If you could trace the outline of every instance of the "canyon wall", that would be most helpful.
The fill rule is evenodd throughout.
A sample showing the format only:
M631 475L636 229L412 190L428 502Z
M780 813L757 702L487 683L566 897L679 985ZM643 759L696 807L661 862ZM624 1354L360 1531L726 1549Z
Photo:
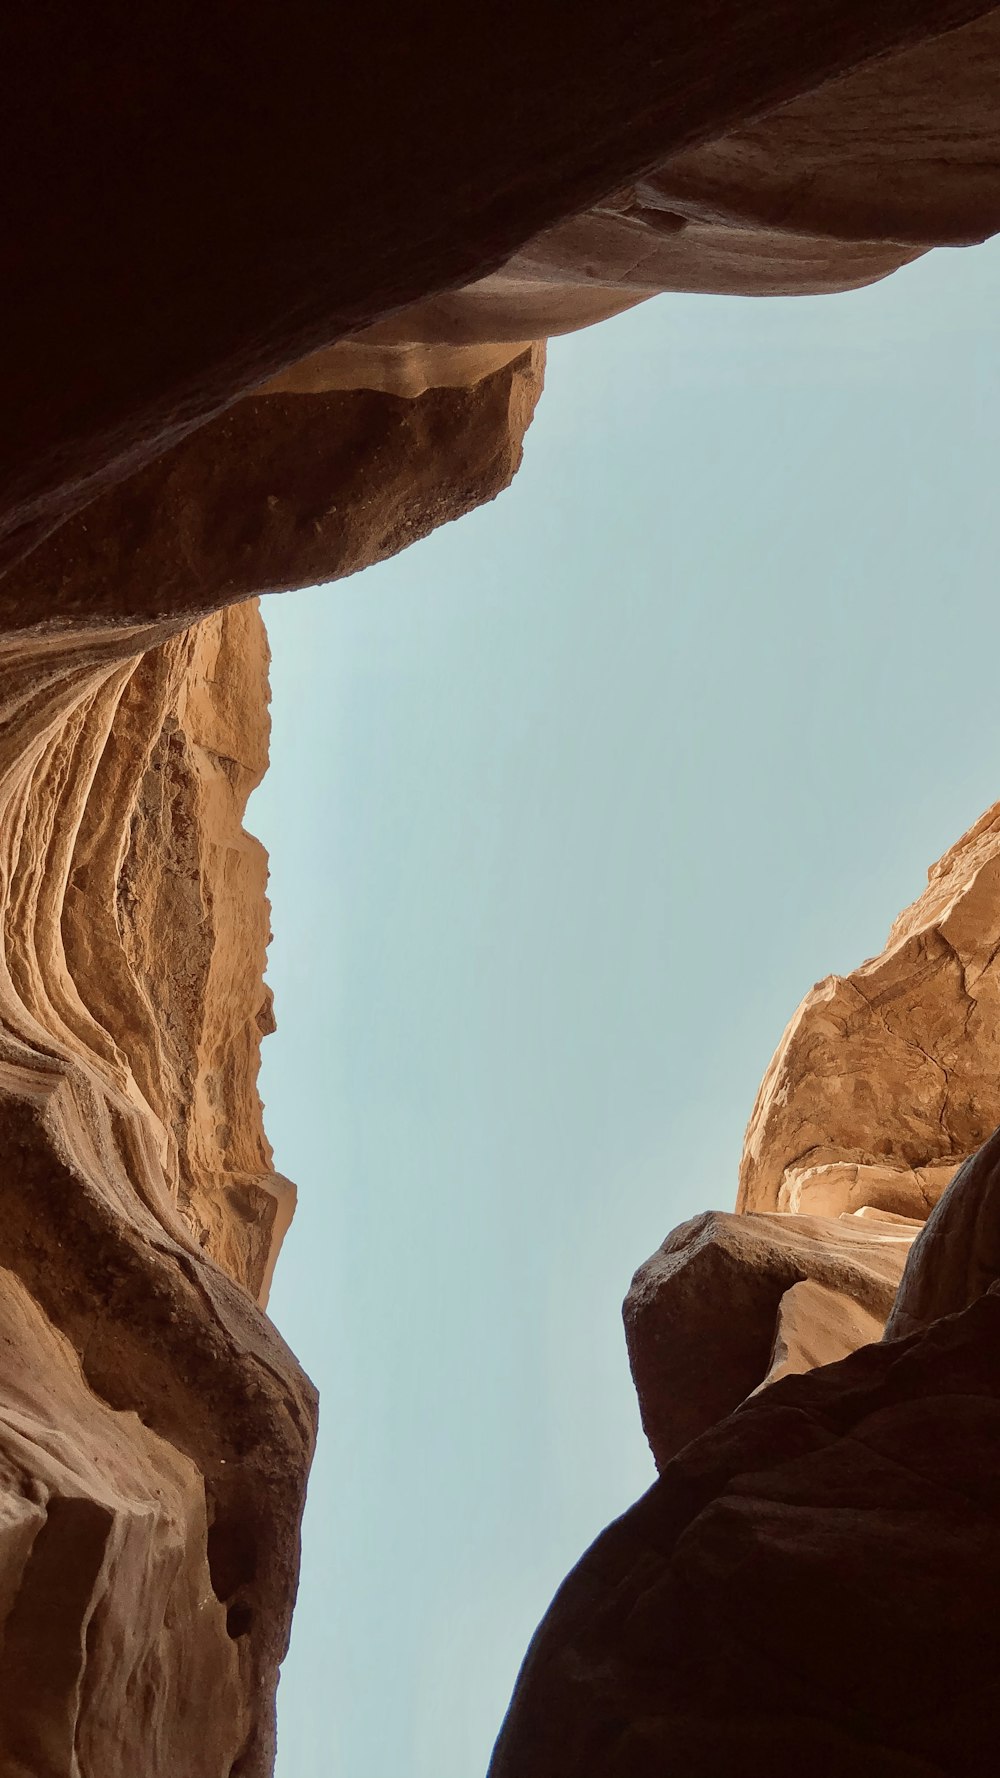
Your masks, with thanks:
M542 381L545 337L602 319L664 290L813 295L857 288L936 246L977 241L1000 227L1000 156L994 103L1000 12L975 0L852 0L588 4L514 3L499 22L444 3L418 9L267 8L136 8L111 0L90 9L16 8L5 30L3 235L10 254L0 352L7 424L0 445L0 1519L0 1771L25 1778L266 1778L273 1765L275 1688L295 1594L299 1524L317 1417L314 1392L265 1315L268 1282L295 1200L267 1145L256 1088L259 1039L268 1031L266 861L241 820L267 759L266 646L253 595L353 574L502 491L515 472ZM998 1727L989 1607L997 1562L990 1442L996 1421L995 1171L994 958L999 948L995 811L947 856L876 962L813 990L785 1035L751 1118L738 1207L678 1230L635 1277L625 1315L642 1412L663 1476L570 1577L533 1645L493 1762L496 1778L642 1778L642 1773L985 1772Z
M248 796L267 766L268 648L253 589L352 572L495 494L513 475L542 378L542 350L532 346L475 358L471 378L405 396L361 388L257 395L107 491L47 538L0 583L0 1189L0 1505L5 1529L0 1567L0 1771L16 1778L257 1778L273 1769L275 1690L296 1588L301 1514L316 1425L315 1392L263 1312L275 1259L294 1207L294 1188L274 1167L256 1086L260 1040L274 1025L264 970L269 931L265 854L241 825Z

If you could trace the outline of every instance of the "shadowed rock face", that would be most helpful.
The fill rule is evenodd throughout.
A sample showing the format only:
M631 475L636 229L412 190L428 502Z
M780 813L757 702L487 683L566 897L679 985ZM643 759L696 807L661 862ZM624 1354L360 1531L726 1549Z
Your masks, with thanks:
M1000 1634L994 1603L1000 1576L1000 1496L995 1455L1000 1431L1000 1298L992 1291L966 1310L905 1341L866 1346L840 1363L780 1381L687 1448L639 1503L599 1538L559 1591L529 1651L490 1770L490 1778L731 1778L800 1778L803 1772L841 1778L987 1778L995 1762Z
M15 170L0 210L2 236L12 249L0 350L6 424L0 455L0 511L9 559L35 545L50 527L247 392L305 357L412 304L494 274L537 235L590 209L679 156L720 142L888 53L899 55L996 10L979 0L819 0L804 12L796 0L678 0L668 9L652 0L582 0L569 29L561 0L512 0L502 26L448 0L421 9L336 8L289 0L276 33L272 8L253 4L206 24L204 9L176 0L153 12L106 0L71 21L63 8L23 7L5 36L5 105L0 112L2 164ZM978 137L974 199L962 198L961 233L988 232L991 100L977 110L965 73L949 71L926 129L900 138L898 93L847 99L866 140L889 127L896 175L950 206L967 183L942 126L954 112ZM862 239L906 244L881 258L881 271L942 232L911 202L907 232L888 196L881 223L869 198ZM804 169L814 183L817 163L859 156L838 126L830 139L808 125ZM833 287L837 257L822 213L822 287ZM660 206L639 193L640 258L651 240L644 213ZM736 209L756 179L740 159ZM591 270L575 261L571 282L590 282ZM549 330L517 323L517 340ZM865 189L887 184L865 165Z
M239 402L223 416L169 449L139 473L117 484L67 522L0 580L0 623L8 632L49 620L183 623L263 589L275 591L337 579L394 553L499 493L512 480L542 383L544 351L539 345L515 352L512 361L468 386L434 388L412 398L363 389L271 394Z
M744 1399L784 1375L835 1361L881 1337L918 1224L853 1215L832 1219L776 1214L727 1215L708 1212L675 1230L636 1274L624 1305L625 1332L644 1428L660 1470L687 1443L739 1406Z

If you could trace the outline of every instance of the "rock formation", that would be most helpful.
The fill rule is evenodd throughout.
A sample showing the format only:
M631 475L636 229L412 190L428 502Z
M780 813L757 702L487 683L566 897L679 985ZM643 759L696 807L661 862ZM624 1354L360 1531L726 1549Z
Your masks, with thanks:
M258 1306L291 1208L291 1187L273 1169L255 1087L259 1040L271 1017L262 977L267 936L264 855L241 829L243 806L266 761L266 650L258 611L248 604L162 642L133 629L7 640L2 653L0 772L0 1088L2 1504L7 1531L1 1577L0 1769L9 1774L222 1774L268 1770L273 1739L273 1693L295 1587L299 1517L314 1428L313 1391Z
M0 1771L25 1778L258 1778L273 1768L275 1688L296 1586L299 1523L315 1428L314 1392L261 1310L295 1193L273 1166L256 1089L260 1039L274 1024L263 974L268 933L265 855L242 828L243 808L267 760L267 645L252 590L343 573L385 555L498 491L513 475L542 377L539 347L463 363L472 378L404 397L375 389L284 391L252 397L106 492L52 533L0 583L5 634L0 641L0 1324L0 1501L7 1532L0 1572Z
M7 425L0 453L0 509L7 560L26 552L53 526L246 393L305 357L407 306L493 275L533 238L637 185L639 222L657 236L660 199L645 196L641 182L675 158L737 137L736 165L698 167L694 184L722 188L738 214L763 206L783 224L780 172L761 175L744 132L806 95L825 95L799 137L807 184L819 194L798 234L819 233L827 288L840 252L829 231L871 242L896 243L882 269L929 241L990 231L995 111L978 39L952 50L948 34L996 13L981 0L820 0L805 13L795 0L681 0L667 9L648 0L584 0L568 25L560 0L513 0L502 27L447 0L422 8L336 8L290 0L277 32L272 8L255 4L210 18L179 0L150 13L119 0L105 0L74 20L55 7L18 7L5 33L2 164L12 170L0 218L11 253L0 353ZM921 68L855 95L851 79L880 57L904 58L928 45L933 93ZM869 141L883 141L887 176L864 155ZM804 184L793 159L788 172L796 191ZM536 337L519 321L514 338ZM585 261L574 281L591 282Z
M1000 1120L1000 810L995 805L930 869L927 890L894 922L885 950L845 978L829 977L814 988L796 1012L767 1071L750 1119L740 1177L739 1208L792 1210L827 1215L869 1204L924 1220L964 1157L981 1145Z
M862 1212L837 1219L761 1213L742 1216L708 1213L676 1229L636 1274L624 1305L625 1332L645 1431L660 1469L683 1447L758 1390L789 1374L838 1360L860 1346L880 1339L919 1223Z
M21 7L5 22L2 234L9 256L0 356L6 424L0 450L0 1449L0 1772L21 1778L266 1778L272 1766L275 1686L295 1590L299 1520L315 1427L314 1394L262 1311L294 1192L273 1165L255 1087L259 1038L268 1028L266 864L241 819L266 758L266 648L252 595L356 572L494 495L511 480L541 384L544 337L598 320L662 290L797 293L854 289L940 243L973 242L1000 227L1000 163L995 98L1000 9L977 0L685 0L511 5L500 22L462 7L281 9L103 4L83 9ZM946 857L878 960L813 991L787 1032L752 1115L737 1218L711 1216L673 1237L636 1278L627 1311L632 1357L662 1480L595 1548L560 1594L531 1654L493 1765L498 1778L780 1773L976 1774L990 1770L999 1721L990 1610L999 1565L991 1475L997 1392L993 1145L943 1187L996 1123L996 863L1000 818L992 812ZM912 1251L885 1342L878 1342L912 1227L942 1199Z
M996 1452L1000 1420L1000 1298L992 1290L967 1309L906 1340L865 1346L842 1362L780 1381L680 1452L643 1499L601 1536L559 1591L528 1653L490 1771L495 1778L734 1778L801 1778L803 1772L837 1778L983 1778L995 1768L999 1633L993 1606L1000 1577Z
M637 1274L625 1303L626 1330L644 1425L661 1473L652 1490L596 1541L557 1595L529 1650L490 1769L490 1778L732 1778L797 1778L804 1770L841 1778L984 1778L993 1768L1000 1717L991 1601L1000 1578L995 1448L1000 1422L1000 1131L956 1168L958 1155L1000 1119L991 995L1000 940L1000 805L994 807L930 870L927 891L895 921L885 951L847 978L819 983L797 1012L766 1075L747 1132L739 1215L709 1214L681 1227Z

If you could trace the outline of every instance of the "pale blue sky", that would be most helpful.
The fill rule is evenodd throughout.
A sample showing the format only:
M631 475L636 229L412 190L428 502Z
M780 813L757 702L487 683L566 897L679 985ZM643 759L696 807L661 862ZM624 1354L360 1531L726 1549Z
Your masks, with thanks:
M618 1309L632 1271L676 1223L703 1207L732 1207L743 1128L763 1069L795 1004L816 978L871 955L935 857L1000 793L996 480L1000 395L995 348L1000 245L930 257L871 290L832 298L759 301L668 296L551 348L547 386L512 490L394 560L334 586L264 601L273 654L273 766L249 819L271 850L277 1035L265 1043L262 1085L277 1165L299 1183L301 1205L278 1270L271 1312L322 1391L322 1433L307 1512L303 1585L280 1698L279 1778L474 1778L483 1773L522 1653L553 1589L590 1539L652 1480L626 1363Z

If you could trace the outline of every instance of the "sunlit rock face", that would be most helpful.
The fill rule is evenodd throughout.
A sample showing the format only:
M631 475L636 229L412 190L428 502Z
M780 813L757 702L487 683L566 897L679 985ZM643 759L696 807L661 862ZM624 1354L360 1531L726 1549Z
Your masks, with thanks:
M894 922L884 951L846 977L828 977L814 988L795 1013L765 1076L749 1123L740 1177L740 1208L777 1209L831 1215L867 1204L924 1220L963 1158L981 1145L1000 1120L1000 805L993 807L931 868L925 893Z
M256 1090L259 1042L271 1019L263 975L267 929L264 854L241 826L246 799L267 761L266 649L258 610L246 604L173 636L126 629L8 639L0 655L0 1326L0 1514L6 1527L0 1559L0 1767L5 1773L93 1778L102 1773L220 1778L270 1769L274 1694L296 1582L299 1519L315 1427L312 1388L259 1308L291 1206L291 1186L273 1171Z

